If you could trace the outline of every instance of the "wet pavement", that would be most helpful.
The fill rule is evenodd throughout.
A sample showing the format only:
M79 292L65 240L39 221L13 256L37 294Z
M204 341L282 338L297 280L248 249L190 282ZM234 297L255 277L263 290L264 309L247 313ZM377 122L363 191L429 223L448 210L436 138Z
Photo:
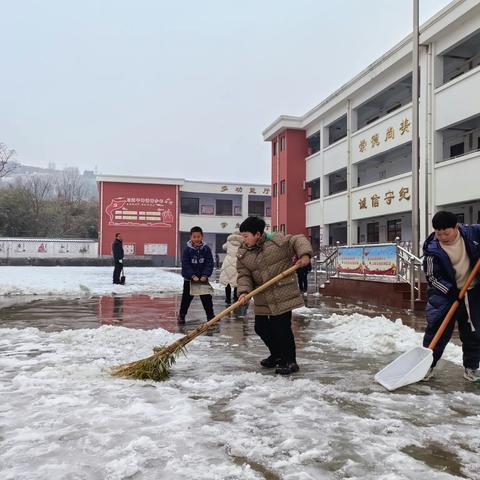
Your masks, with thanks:
M120 325L130 328L139 328L144 329L163 328L171 332L182 332L205 321L205 314L199 301L193 301L188 314L186 327L178 327L176 320L180 307L181 295L164 294L159 296L141 295L123 296L119 295L72 298L38 297L0 297L0 328L17 328L34 327L49 331L84 328L95 328L101 325ZM309 295L305 299L306 307L319 309L327 314L331 313L346 314L359 313L372 316L383 315L392 320L402 318L403 322L419 331L423 331L425 319L422 313L413 313L381 306L345 302L341 299ZM226 308L221 293L217 291L214 300L215 314ZM253 321L252 307L247 314L247 319ZM230 318L239 318L232 314ZM227 329L233 326L229 323Z
M308 296L307 307L316 309L316 316L295 316L293 323L301 371L291 379L278 379L272 371L259 369L258 361L266 355L265 348L254 333L252 307L244 319L233 315L224 319L208 333L212 343L194 342L189 348L193 355L173 368L173 386L190 401L208 404L208 425L217 432L214 437L233 465L248 469L248 473L215 478L311 479L336 478L417 478L427 475L431 478L480 478L479 406L479 387L465 382L461 377L461 367L443 361L441 374L433 383L413 385L389 394L373 382L373 375L398 355L394 354L378 356L353 352L329 341L312 341L315 335L330 327L321 320L332 315L357 313L372 316L383 315L392 320L401 317L404 323L421 331L425 317L380 307L343 303L338 300ZM175 323L181 301L179 295L150 296L140 295L125 297L117 295L75 299L59 298L0 300L0 329L35 327L44 332L97 328L105 324L144 330L161 328L174 333L182 333L204 321L204 313L198 299L193 302L184 327ZM168 478L146 468L137 475L107 478ZM216 313L225 307L222 296L217 292L214 304ZM89 476L61 478L102 478L93 474ZM189 478L180 474L171 478ZM258 371L264 380L258 381Z

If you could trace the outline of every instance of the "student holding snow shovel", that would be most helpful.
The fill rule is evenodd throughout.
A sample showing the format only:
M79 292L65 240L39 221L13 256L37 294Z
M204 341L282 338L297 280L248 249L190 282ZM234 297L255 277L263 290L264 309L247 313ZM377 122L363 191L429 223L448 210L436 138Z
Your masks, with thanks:
M450 307L457 298L459 292L480 256L480 225L468 225L458 224L455 214L445 211L439 211L434 216L432 220L434 231L426 240L423 247L424 256L423 267L428 283L428 301L426 309L427 324L423 344L428 347ZM474 382L480 381L479 363L480 359L480 273L473 282L433 352L434 361L424 380L430 379L433 375L433 371L452 335L456 322L458 323L459 333L463 351L464 379Z
M210 247L203 242L203 232L200 227L196 226L190 230L190 240L183 252L182 259L182 275L184 279L184 284L180 310L177 320L178 324L184 324L187 312L193 298L190 291L190 282L202 283L207 284L209 278L212 274L214 266L213 256ZM199 295L208 320L214 317L213 303L212 294Z
M238 287L239 301L244 302L245 295L291 266L293 257L297 256L299 265L304 266L309 265L312 252L310 242L302 235L284 235L280 233L265 233L265 223L260 217L249 217L240 226L240 231L244 241L237 254ZM259 363L266 368L276 368L276 373L286 375L297 372L299 368L296 362L296 352L294 336L291 327L292 309L305 305L294 273L254 297L255 325L255 331L265 343L270 352L270 356L264 359Z

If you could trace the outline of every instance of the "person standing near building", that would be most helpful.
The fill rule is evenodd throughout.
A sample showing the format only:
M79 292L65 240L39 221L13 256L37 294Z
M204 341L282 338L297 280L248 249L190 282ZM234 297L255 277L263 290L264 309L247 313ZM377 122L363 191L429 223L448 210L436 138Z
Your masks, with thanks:
M301 267L297 270L297 275L300 292L303 294L307 294L308 292L308 275L309 273L312 269L311 262L309 262L307 266Z
M114 263L113 284L120 284L120 277L123 267L123 261L124 255L123 242L122 237L120 233L116 233L114 242L112 244L112 251Z
M213 256L210 247L203 242L203 232L200 227L196 226L190 230L190 240L183 252L182 259L182 275L184 279L184 283L180 311L177 319L178 323L183 324L193 297L190 293L190 282L202 282L206 283L213 272L214 264ZM207 321L214 317L213 303L212 294L199 295L207 317Z
M259 217L249 217L240 225L240 231L244 241L237 254L238 287L239 301L245 303L245 295L290 267L294 256L298 257L297 263L303 266L309 265L312 254L312 247L304 235L284 235L280 233L265 233L265 222ZM299 291L298 284L294 273L254 297L255 323L255 331L261 338L270 352L270 356L264 359L259 363L266 368L276 368L276 373L286 375L297 372L299 367L296 361L296 352L295 341L291 326L292 309L304 306L304 301Z
M226 294L225 303L229 306L232 302L232 287L233 289L233 302L236 302L237 298L237 252L243 241L243 238L240 234L240 232L235 232L227 237L227 241L223 246L223 250L227 253L222 264L219 280L220 283L225 286L225 296Z
M480 256L480 225L468 225L458 224L455 214L447 211L439 211L434 216L432 220L434 231L426 240L423 247L424 256L423 267L428 283L426 315L427 323L423 344L428 347L451 306L457 298L469 275ZM433 352L434 361L424 380L429 380L433 375L433 371L452 335L456 323L458 323L459 334L462 345L463 355L464 379L474 382L480 380L479 364L480 360L480 273L470 286L465 296Z

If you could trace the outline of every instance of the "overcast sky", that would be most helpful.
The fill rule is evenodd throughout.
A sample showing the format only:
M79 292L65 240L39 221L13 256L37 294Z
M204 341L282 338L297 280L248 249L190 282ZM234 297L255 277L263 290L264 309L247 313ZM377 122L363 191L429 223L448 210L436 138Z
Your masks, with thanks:
M270 182L269 148L262 140L261 132L280 114L302 115L411 32L412 0L79 0L0 0L1 14L0 43L0 141L17 150L19 162L46 167L51 161L58 167L79 166L81 170L97 168L99 173L162 176L224 181ZM449 0L420 0L421 20L426 20L447 4Z

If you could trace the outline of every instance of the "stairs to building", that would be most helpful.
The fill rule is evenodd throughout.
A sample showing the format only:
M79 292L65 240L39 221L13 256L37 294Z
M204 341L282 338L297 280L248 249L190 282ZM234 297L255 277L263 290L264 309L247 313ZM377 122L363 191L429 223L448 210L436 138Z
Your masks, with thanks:
M350 301L360 301L377 305L383 305L396 308L407 309L411 309L410 294L410 287L409 283L390 282L366 279L344 278L333 277L326 281L318 280L320 295L343 298ZM427 283L421 283L421 300L415 300L414 307L414 311L421 311L425 309L426 303L426 293Z

